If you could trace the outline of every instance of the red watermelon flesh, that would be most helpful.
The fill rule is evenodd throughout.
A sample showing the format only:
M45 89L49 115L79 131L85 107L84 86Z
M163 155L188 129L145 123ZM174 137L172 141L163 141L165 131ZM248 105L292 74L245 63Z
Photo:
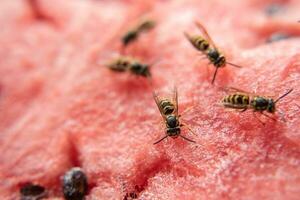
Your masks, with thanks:
M282 1L237 0L229 1L216 0L160 1L51 0L2 0L0 4L0 58L0 180L0 199L9 200L19 199L19 189L28 182L41 185L48 190L48 199L63 199L61 187L61 176L72 167L79 166L85 171L89 181L88 199L123 199L127 193L134 193L142 200L169 199L300 199L300 133L299 129L300 97L300 41L297 37L300 33L299 14L300 4L298 0ZM152 68L153 88L145 79L126 74L113 73L103 66L104 61L120 51L120 36L140 17L148 15L157 21L157 27L148 33L144 33L138 40L126 49L126 53L147 62L159 60ZM277 113L274 120L258 115L267 124L263 127L250 110L242 113L223 108L218 102L226 94L220 88L228 85L251 91L277 97L293 87L293 92L276 105L284 114L284 119ZM178 89L180 113L193 106L182 118L197 134L192 134L185 129L182 134L196 141L196 145L180 139L169 138L158 144L152 144L165 135L161 117L152 97L152 90L171 90L175 83ZM220 69L214 86L210 84L214 68L206 60L200 60L198 54L183 36L183 32L199 33L194 24L195 19L202 22L219 48L225 53L229 61L244 66L241 70L230 66ZM265 42L271 34L282 33L293 37L270 43ZM266 13L267 9L275 5L279 8L274 14Z

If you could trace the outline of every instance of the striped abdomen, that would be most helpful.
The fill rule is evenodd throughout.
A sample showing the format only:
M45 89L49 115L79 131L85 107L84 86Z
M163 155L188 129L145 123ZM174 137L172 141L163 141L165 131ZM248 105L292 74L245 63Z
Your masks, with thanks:
M245 108L249 106L250 99L248 95L244 94L236 93L237 94L233 94L225 96L222 101L223 105L227 107L238 108Z
M209 46L210 46L207 40L206 41L203 37L199 36L192 36L186 35L186 36L190 42L196 49L200 51L204 51L208 50Z
M111 70L118 71L122 72L127 70L130 65L130 60L126 58L120 58L118 59L117 59L111 63L109 64L108 65L108 66Z
M175 110L175 105L170 101L166 99L165 100L161 100L160 103L160 105L159 105L164 115L168 115L172 114Z

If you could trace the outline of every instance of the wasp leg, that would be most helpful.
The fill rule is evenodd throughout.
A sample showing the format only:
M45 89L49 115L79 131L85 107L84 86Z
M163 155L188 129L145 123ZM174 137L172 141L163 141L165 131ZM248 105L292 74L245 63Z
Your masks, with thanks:
M195 135L197 135L193 129L188 125L184 123L180 124L181 127L186 127L189 131Z
M161 120L155 120L154 122L155 124L159 124L160 127L165 127L165 123ZM154 124L152 123L151 123L152 125Z
M241 113L246 111L248 108L245 108L241 110L238 112L242 112Z
M168 137L168 135L165 136L157 141L153 143L154 145L159 143L164 140L164 139Z
M179 136L184 139L190 142L196 143L196 142L180 134Z
M220 67L216 67L216 69L214 73L213 78L211 84L214 84L215 79L219 68Z
M183 116L188 112L195 107L194 105L192 106L190 106L182 112L179 116L179 117Z
M270 116L263 112L261 112L261 114L273 120L274 121L276 121L276 119Z
M192 66L196 65L196 63L198 63L202 60L206 59L208 57L206 55L200 54L202 56L198 58L192 63Z
M284 116L285 115L283 111L279 110L277 110L279 114L281 119L282 119L282 121L286 122L286 120Z
M261 123L263 123L261 124L265 126L265 122L264 122L257 116L255 111L253 111L253 114L256 119Z

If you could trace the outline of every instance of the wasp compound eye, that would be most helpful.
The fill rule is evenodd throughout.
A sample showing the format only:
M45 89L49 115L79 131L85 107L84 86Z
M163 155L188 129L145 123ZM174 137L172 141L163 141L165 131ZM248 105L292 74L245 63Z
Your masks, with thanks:
M76 167L74 168L73 168L67 172L65 174L63 178L63 193L66 200L83 200L85 195L87 194L88 186L87 182L87 178L86 176L81 169L81 168Z
M41 199L47 195L45 188L41 186L29 183L25 185L20 189L21 200L37 200Z

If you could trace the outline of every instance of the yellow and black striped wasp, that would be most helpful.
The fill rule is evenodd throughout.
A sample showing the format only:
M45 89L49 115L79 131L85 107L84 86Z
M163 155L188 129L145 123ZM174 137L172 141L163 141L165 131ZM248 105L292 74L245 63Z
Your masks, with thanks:
M232 93L227 95L223 97L222 102L221 102L223 106L228 108L239 109L243 112L249 109L252 109L255 116L262 124L264 124L254 113L259 112L265 116L272 119L272 120L276 120L274 118L266 114L265 112L272 114L274 114L276 110L276 103L283 98L293 91L293 89L288 90L288 91L274 100L273 98L265 96L255 94L251 93L235 88L232 87L227 89L233 91Z
M178 136L190 142L196 143L192 140L186 137L181 134L181 127L185 127L190 130L193 134L194 133L189 127L189 126L179 121L180 116L178 113L178 98L177 89L175 86L172 93L172 98L163 98L159 96L156 92L153 92L153 96L159 110L164 121L166 127L165 130L166 135L162 138L155 142L154 144L157 144L163 140L168 137L177 138Z
M142 32L145 32L150 30L155 27L155 22L153 20L149 19L145 19L141 21L137 24L137 25L127 31L122 37L122 40L121 38L124 47L126 46L137 39Z
M116 58L115 58L110 62L106 64L107 67L112 70L118 72L127 72L127 71L135 75L141 76L143 77L150 78L151 76L150 69L150 65L142 63L138 60L130 57L124 56L120 56Z
M210 63L214 65L216 69L215 70L212 81L212 85L214 82L219 68L224 67L228 64L234 67L241 68L241 66L228 62L225 57L218 49L209 35L205 28L201 23L197 22L195 22L196 26L197 26L204 36L204 37L200 35L191 35L185 32L184 33L185 36L193 46L195 48L202 53L209 59Z

